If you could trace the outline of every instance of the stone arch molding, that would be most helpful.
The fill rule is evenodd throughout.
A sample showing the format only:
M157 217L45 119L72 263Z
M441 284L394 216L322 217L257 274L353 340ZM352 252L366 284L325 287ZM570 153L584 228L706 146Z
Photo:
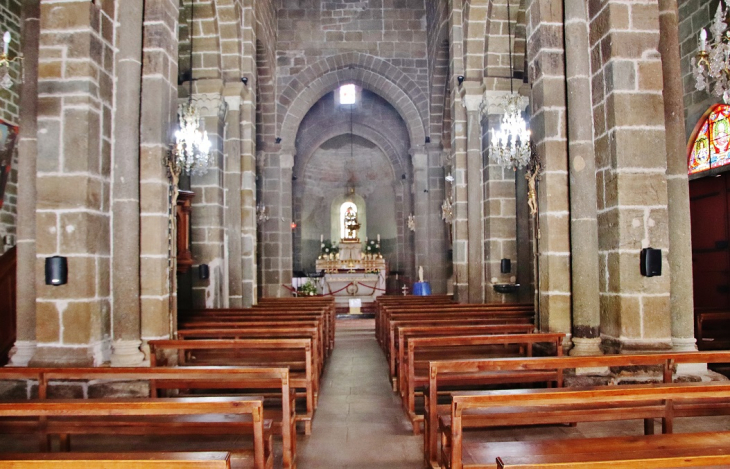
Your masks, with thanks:
M428 118L428 99L419 86L396 67L374 56L366 54L350 52L344 54L328 57L317 62L308 67L295 76L279 97L279 122L282 122L279 135L283 138L294 140L302 120L311 107L328 92L332 91L342 84L352 82L377 94L390 103L400 114L407 126L412 146L424 145Z
M391 173L389 176L396 180L396 175L404 171L403 163L400 159L396 147L390 142L388 138L376 129L363 124L358 123L353 125L351 133L369 141L376 145L381 152L388 158L391 164ZM297 177L301 176L309 161L317 149L326 142L331 139L342 135L346 135L350 133L350 123L340 123L342 124L327 127L318 135L316 140L312 141L310 145L305 148L303 153L298 153L296 157L302 160L296 164L295 170Z

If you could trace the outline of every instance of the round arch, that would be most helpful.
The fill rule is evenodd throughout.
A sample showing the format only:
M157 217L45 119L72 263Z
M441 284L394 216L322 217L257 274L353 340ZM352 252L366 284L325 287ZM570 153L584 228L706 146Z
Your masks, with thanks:
M345 123L323 122L321 125L321 132L317 132L317 138L306 142L305 148L300 148L297 154L297 159L295 165L295 176L300 177L309 160L319 147L329 140L338 136L350 133L350 123ZM395 180L397 174L405 172L404 162L400 158L398 149L386 136L376 129L361 123L354 123L352 127L352 133L369 141L376 145L384 155L388 157L391 163L392 175Z
M425 141L428 118L428 100L419 86L394 66L373 56L360 53L348 53L337 56L328 57L303 70L293 78L279 98L281 127L279 135L295 136L303 118L311 107L327 93L346 83L354 83L377 94L387 101L399 112L408 129L412 145L422 145Z

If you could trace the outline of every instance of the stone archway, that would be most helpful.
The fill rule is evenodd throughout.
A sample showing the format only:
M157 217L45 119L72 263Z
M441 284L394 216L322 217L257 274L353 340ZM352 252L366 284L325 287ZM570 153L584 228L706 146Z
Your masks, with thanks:
M400 114L407 126L412 145L422 145L425 141L428 118L428 99L419 86L394 66L373 56L359 53L347 53L321 60L299 73L282 93L279 99L280 108L279 117L281 124L279 135L282 139L294 139L302 120L311 107L322 97L342 84L349 82L354 83L377 94L389 102Z

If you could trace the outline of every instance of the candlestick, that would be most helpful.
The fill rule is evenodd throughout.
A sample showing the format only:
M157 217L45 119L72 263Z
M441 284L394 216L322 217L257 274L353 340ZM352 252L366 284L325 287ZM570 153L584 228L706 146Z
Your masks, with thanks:
M7 56L8 52L9 45L11 41L11 33L8 31L6 31L3 36L3 40L4 44L3 49L3 54Z

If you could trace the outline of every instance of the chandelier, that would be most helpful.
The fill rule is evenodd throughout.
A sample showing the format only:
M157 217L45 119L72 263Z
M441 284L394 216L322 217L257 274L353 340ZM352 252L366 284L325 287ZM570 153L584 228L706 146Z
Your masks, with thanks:
M526 98L516 93L512 93L504 98L504 114L501 121L501 129L497 131L490 129L491 136L488 156L497 164L504 167L523 168L529 161L531 156L530 133L521 114L522 104Z
M692 70L696 83L696 89L700 91L706 90L723 99L726 104L730 104L730 35L725 12L720 2L710 29L712 36L712 43L708 44L708 32L703 28L700 33L699 42L699 50L696 57L691 60ZM724 0L728 8L730 13L730 0ZM709 85L714 80L714 86Z
M205 174L208 170L210 162L210 153L211 145L206 131L200 132L200 118L198 109L192 102L192 96L188 102L179 106L178 110L179 128L175 133L176 142L174 151L175 165L179 171L183 171L187 174L198 175Z
M208 138L207 131L200 131L200 116L197 108L192 102L193 92L193 31L194 13L195 9L193 0L191 8L189 31L190 43L190 64L188 101L178 107L178 116L179 128L175 133L175 143L173 147L171 166L178 175L182 172L189 175L202 175L208 171L210 164L210 154L211 144Z
M513 87L514 72L513 67L510 3L508 0L507 4L509 57L510 71L509 79L510 85L510 94L504 97L503 107L504 113L502 117L500 130L496 133L494 129L490 129L491 138L488 153L489 158L502 167L521 168L529 162L531 156L530 133L521 112L526 103L526 98L514 92ZM487 109L485 96L482 109L484 113Z
M22 56L17 56L11 59L8 57L9 48L12 38L11 33L6 31L3 35L3 50L1 55L0 53L0 86L4 89L8 90L13 86L13 82L10 76L10 64L23 59Z

